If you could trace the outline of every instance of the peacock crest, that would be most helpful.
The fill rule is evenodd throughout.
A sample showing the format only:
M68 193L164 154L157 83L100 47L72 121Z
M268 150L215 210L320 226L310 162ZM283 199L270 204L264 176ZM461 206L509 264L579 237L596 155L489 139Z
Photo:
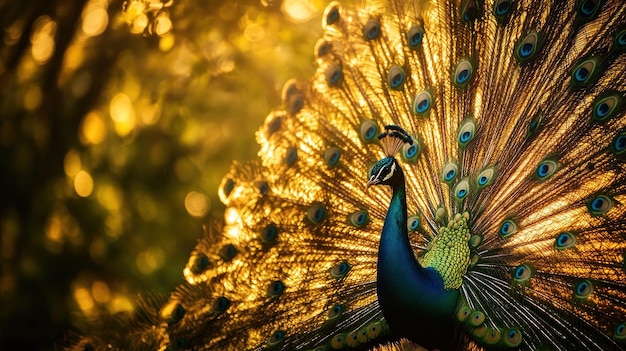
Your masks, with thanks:
M287 81L282 93L283 105L270 112L258 133L259 159L247 164L235 163L218 190L227 209L223 228L207 229L184 270L187 283L177 288L166 302L145 300L137 318L122 324L126 330L108 338L86 334L74 349L107 345L122 348L237 350L308 350L369 349L407 338L417 344L442 350L626 350L626 119L624 115L626 87L626 6L620 0L533 1L520 0L404 1L371 1L352 5L332 1L323 13L323 34L313 49L318 68L309 82Z

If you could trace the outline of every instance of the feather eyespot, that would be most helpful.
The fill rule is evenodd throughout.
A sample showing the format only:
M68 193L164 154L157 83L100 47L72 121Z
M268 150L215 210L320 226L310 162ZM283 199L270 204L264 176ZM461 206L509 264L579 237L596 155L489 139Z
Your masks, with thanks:
M281 330L278 330L273 333L270 337L267 342L268 346L275 346L281 344L284 340L286 336L285 332Z
M579 2L577 8L577 15L587 20L591 19L597 15L601 7L601 1L589 0L583 0Z
M461 5L461 18L463 22L468 23L473 21L481 15L479 5L476 0L465 0Z
M623 132L618 133L613 140L610 145L609 148L612 153L618 156L621 156L626 155L626 131L621 131Z
M476 180L476 184L479 190L493 183L493 180L495 176L496 172L494 167L488 167L480 172L477 177Z
M470 315L468 319L468 323L472 326L475 327L479 326L483 324L485 320L485 316L483 312L482 311L474 310Z
M421 150L420 148L420 144L416 138L413 143L414 144L407 144L403 145L402 150L401 156L404 161L407 162L415 163L417 160Z
M274 224L269 224L261 230L259 235L264 244L270 244L275 242L278 236L278 230Z
M296 163L297 159L297 150L295 147L291 147L287 149L286 154L284 160L285 164L289 167L293 166Z
M163 306L159 312L161 319L169 324L179 323L183 318L186 312L185 308L183 307L181 303L176 300L171 299L168 303Z
M359 130L359 135L361 139L364 143L371 143L376 142L379 131L378 125L374 121L370 120L362 120Z
M504 340L507 347L518 347L521 343L523 338L522 336L522 332L517 328L510 328L506 330L505 331L505 338Z
M330 273L330 274L333 278L338 279L345 277L350 270L351 269L351 265L346 261L342 261L342 262L338 264L331 268Z
M238 251L234 245L232 244L224 244L220 249L219 254L222 259L227 262L231 261L238 253Z
M219 314L223 313L230 307L231 303L231 301L227 298L222 296L220 297L219 297L213 301L211 309L213 313Z
M353 213L348 216L350 224L351 224L355 227L360 228L368 224L369 222L369 216L367 212L368 211L360 210L362 211L357 211Z
M409 232L413 232L418 230L419 229L421 224L419 215L414 215L410 217L409 217L407 221L407 228Z
M513 271L513 279L515 283L520 284L526 285L532 277L534 273L531 267L527 264L523 264L516 267Z
M454 71L453 79L453 83L458 87L463 88L468 85L471 80L472 76L473 76L474 68L471 62L467 59L462 59L457 65Z
M573 287L574 297L578 300L587 300L592 294L594 290L594 287L590 280L583 280L579 282Z
M368 338L371 340L379 336L381 332L381 323L379 322L375 322L367 326L366 330Z
M331 52L332 48L332 43L322 38L320 38L316 43L314 48L314 52L317 59L319 59L327 55Z
M286 287L283 282L276 280L278 281L272 281L268 286L266 290L267 295L270 297L277 297L281 295L284 291Z
M210 262L208 258L205 254L199 253L201 254L198 254L194 257L193 262L190 267L191 272L194 274L200 274L205 271L210 264Z
M609 211L613 204L613 200L609 197L605 195L598 195L590 199L587 203L587 207L589 211L592 216L600 216L605 214Z
M558 169L558 162L554 158L550 157L543 160L537 167L534 173L535 178L540 181L544 181L551 177Z
M559 234L556 238L554 247L558 250L562 250L566 249L571 248L576 244L576 237L573 233L569 232L564 232Z
M541 48L542 40L543 37L542 34L535 31L532 31L526 35L516 43L514 50L514 55L516 59L520 65L526 64L534 58L535 58Z
M541 127L543 123L544 117L544 115L542 111L538 111L533 117L529 123L528 124L527 138L529 138L535 136Z
M234 188L236 183L235 182L233 179L229 178L227 178L224 183L222 187L222 191L225 197L228 197Z
M477 127L475 122L471 118L467 118L461 125L458 132L457 136L458 144L459 142L459 147L464 148L472 141L475 136L476 129Z
M458 173L459 165L455 162L452 161L447 163L444 167L442 171L442 180L445 182L450 184L456 177Z
M363 28L363 31L364 39L370 41L368 40L373 40L379 38L381 33L381 26L380 22L381 21L376 18L372 18L367 21L367 22Z
M341 7L339 3L335 2L331 2L326 8L324 12L323 21L323 25L324 27L338 23L341 17L340 15L340 11Z
M626 28L623 27L616 32L614 36L613 44L611 50L614 51L623 51L626 47Z
M618 340L626 340L626 323L619 323L615 328L613 337Z
M335 320L339 318L343 313L345 311L345 307L343 305L337 304L328 309L327 314L327 320Z
M387 80L390 88L394 90L402 90L405 80L405 72L401 67L397 65L393 65L389 70Z
M508 18L507 16L510 15L514 8L513 0L496 0L493 5L493 13L499 23L505 23Z
M412 112L417 115L424 116L430 111L432 103L432 95L426 91L422 91L415 96L412 106Z
M495 345L499 343L500 343L502 336L500 332L500 330L489 327L487 332L483 339L486 345Z
M456 317L459 322L463 322L467 321L472 312L467 305L464 304L460 306L458 310L457 309Z
M326 216L326 212L323 206L319 204L315 204L310 207L307 211L307 219L313 224L317 224L321 222L325 217Z
M329 147L324 153L324 160L326 164L330 167L334 167L335 166L339 163L341 154L340 149L336 147Z
M592 121L603 123L615 116L616 113L620 110L622 98L619 94L615 93L611 93L608 95L604 94L596 98L592 106Z
M587 85L594 81L598 74L600 66L600 56L594 56L589 58L583 59L576 64L572 70L571 75L571 87L582 87Z
M500 227L499 234L502 238L507 238L514 234L518 229L518 226L516 222L511 219L508 219L503 221Z
M332 339L331 340L331 347L334 349L340 349L344 347L346 339L346 334L344 333L340 333L335 335L334 335Z
M417 24L412 26L409 30L407 34L407 39L409 47L414 50L420 47L422 43L425 31L423 26L419 24Z
M455 187L454 190L454 194L457 200L459 200L459 201L464 199L468 196L470 191L469 182L467 178L463 178Z
M326 72L326 81L329 86L334 87L338 86L342 83L343 79L343 74L341 65L335 63L329 66Z

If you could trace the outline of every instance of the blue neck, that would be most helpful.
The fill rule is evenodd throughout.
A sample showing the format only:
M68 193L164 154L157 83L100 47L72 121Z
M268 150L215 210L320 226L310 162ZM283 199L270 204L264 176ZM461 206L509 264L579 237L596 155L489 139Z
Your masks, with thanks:
M398 167L396 178L392 186L393 194L382 232L378 256L377 279L377 288L379 303L383 314L393 330L418 342L423 342L423 346L429 345L428 339L437 333L445 331L443 338L452 339L452 330L450 326L456 309L459 295L458 289L444 290L442 277L432 268L424 268L417 262L408 238L405 181L403 171ZM441 349L443 345L432 345ZM437 336L434 340L441 339Z

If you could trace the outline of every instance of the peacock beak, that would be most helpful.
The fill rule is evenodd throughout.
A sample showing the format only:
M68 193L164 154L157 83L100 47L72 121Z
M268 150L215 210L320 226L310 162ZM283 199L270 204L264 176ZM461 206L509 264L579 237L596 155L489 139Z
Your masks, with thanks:
M366 185L366 187L368 190L370 186L378 184L380 182L379 179L373 176L373 177L369 179Z

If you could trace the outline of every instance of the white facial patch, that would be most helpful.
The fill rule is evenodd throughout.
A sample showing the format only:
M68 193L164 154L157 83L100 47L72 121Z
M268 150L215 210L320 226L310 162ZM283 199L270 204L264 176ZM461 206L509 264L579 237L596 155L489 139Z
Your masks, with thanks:
M391 167L391 171L387 174L383 180L384 181L386 181L392 177L395 172L396 168L396 164L397 163L393 162ZM381 170L382 172L382 169Z

